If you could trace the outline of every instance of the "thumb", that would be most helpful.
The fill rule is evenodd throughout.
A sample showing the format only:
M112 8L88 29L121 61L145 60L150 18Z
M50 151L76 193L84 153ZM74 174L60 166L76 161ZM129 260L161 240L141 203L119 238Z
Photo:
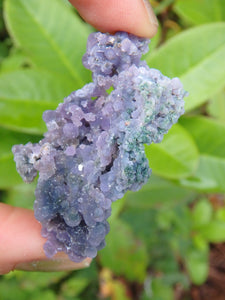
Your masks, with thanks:
M83 19L89 23L97 29L103 32L108 32L112 33L118 31L125 31L134 34L138 36L151 38L155 35L157 31L158 23L150 4L148 0L70 0L71 3L76 7Z
M14 269L33 271L60 271L80 269L89 266L91 259L87 257L82 263L75 263L69 260L68 256L62 253L58 253L51 259L47 259L43 250L43 244L45 243L45 239L41 237L41 226L34 216L33 211L21 208L17 208L1 203L0 204L0 275L5 274Z

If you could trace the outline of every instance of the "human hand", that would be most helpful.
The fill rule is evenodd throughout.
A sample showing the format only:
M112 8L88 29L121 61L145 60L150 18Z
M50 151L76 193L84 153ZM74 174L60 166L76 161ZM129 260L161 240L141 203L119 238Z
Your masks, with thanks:
M86 259L80 263L74 263L68 259L66 255L61 253L57 254L53 259L47 259L42 248L46 240L41 235L41 226L35 218L32 210L20 208L16 208L0 203L0 274L4 274L16 269L35 271L58 271L79 269L89 266L91 259ZM151 37L157 32L157 22L155 17L147 0L94 0L69 0L76 7L83 18L88 22L99 30L105 32L126 31L144 37Z
M80 0L69 0L78 10L81 16L90 24L97 29L103 32L108 32L112 33L118 31L125 31L142 37L151 38L155 35L157 31L158 23L150 4L148 0Z
M4 274L10 272L11 270L18 269L32 271L59 271L79 269L89 266L91 259L86 259L80 263L75 263L69 260L65 254L59 252L52 260L47 259L43 250L43 246L46 240L41 235L41 224L36 220L32 211L27 209L14 207L1 203L0 204L0 274Z

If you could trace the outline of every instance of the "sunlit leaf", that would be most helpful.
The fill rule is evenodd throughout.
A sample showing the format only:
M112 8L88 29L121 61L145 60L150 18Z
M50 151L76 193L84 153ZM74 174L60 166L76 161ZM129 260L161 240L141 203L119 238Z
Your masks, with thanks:
M225 124L215 120L201 116L195 116L193 117L187 117L181 119L181 123L185 128L192 135L198 148L200 153L218 157L225 158Z
M46 7L46 0L15 0L5 0L5 18L8 29L16 44L23 49L34 63L39 67L59 73L74 82L74 89L79 88L90 79L90 74L82 65L81 60L86 48L86 42L90 29L79 17L75 15L71 8L61 0L49 0Z
M174 8L177 14L183 18L189 23L198 25L199 24L212 22L223 21L225 20L225 5L224 0L187 0L177 0L175 5Z
M145 147L147 158L148 156L150 166L155 174L168 178L178 179L179 178L186 177L191 174L196 170L198 162L198 153L197 148L192 138L188 132L180 125L176 124L169 131L164 137L162 142L158 144L153 144Z
M198 168L194 176L189 178L183 179L180 180L180 184L185 187L198 190L198 191L207 192L213 192L224 193L225 191L224 179L225 177L225 159L215 157L206 155L200 155L200 159Z
M203 226L199 230L200 233L207 241L215 243L225 242L225 223L224 221L216 220L212 220L211 222Z
M186 91L188 91L189 95L186 99L185 109L188 111L198 106L206 101L213 95L224 87L225 69L225 60L220 58L225 57L225 37L224 33L225 29L225 22L202 25L185 31L168 40L165 44L148 56L147 60L150 67L159 69L163 74L172 77L180 77Z
M45 71L25 69L27 70L21 70L10 72L0 74L0 125L12 129L25 132L39 134L47 130L42 119L43 112L48 109L55 109L58 103L73 90L72 82L68 81L64 78L59 76L55 76L55 74Z
M210 115L216 118L222 122L225 123L225 90L222 90L213 96L210 100L207 107L207 111L209 114Z

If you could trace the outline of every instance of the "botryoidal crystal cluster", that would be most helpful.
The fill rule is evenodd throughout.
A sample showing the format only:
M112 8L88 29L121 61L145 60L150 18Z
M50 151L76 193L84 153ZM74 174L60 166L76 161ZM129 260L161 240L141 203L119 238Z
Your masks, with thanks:
M145 62L141 61L141 55L147 52L149 40L121 32L111 35L98 32L90 34L87 45L87 51L83 58L83 63L85 67L93 72L93 81L65 98L55 111L45 111L43 117L48 129L41 141L37 144L15 145L13 151L17 169L25 182L32 182L39 171L38 183L35 193L34 213L36 218L42 225L42 235L47 238L44 248L47 257L51 257L59 251L64 251L72 261L79 262L88 257L96 257L97 251L105 247L105 237L109 230L107 219L111 213L111 202L121 198L127 190L137 191L148 179L151 172L144 150L144 144L159 143L170 127L175 123L184 111L184 99L185 93L178 78L170 79L162 75L158 70L149 68Z

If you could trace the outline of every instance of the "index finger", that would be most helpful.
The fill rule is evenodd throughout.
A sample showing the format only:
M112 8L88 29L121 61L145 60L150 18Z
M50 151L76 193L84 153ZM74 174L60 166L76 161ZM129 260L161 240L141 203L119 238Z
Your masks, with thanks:
M148 0L69 0L78 10L81 16L89 23L97 29L103 32L108 32L112 33L118 31L125 31L134 34L138 36L149 38L153 37L157 31L158 23L150 4Z

